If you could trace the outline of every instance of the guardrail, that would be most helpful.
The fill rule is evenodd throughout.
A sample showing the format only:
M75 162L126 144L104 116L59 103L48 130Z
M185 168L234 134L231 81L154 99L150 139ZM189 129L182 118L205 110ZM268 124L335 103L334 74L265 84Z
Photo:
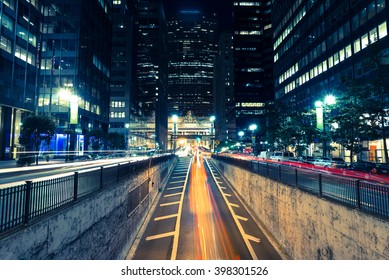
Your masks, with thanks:
M229 157L213 155L213 157L216 159L232 165L237 166L270 179L314 194L320 197L335 201L344 205L355 208L374 215L387 218L389 217L389 186L357 179L342 177L337 175L325 174L306 169L293 167L285 165L274 163L255 161L250 161Z
M148 168L157 164L168 160L174 157L174 155L167 155L141 161L103 166L90 170L75 172L71 175L57 177L52 179L39 181L28 181L24 184L3 189L0 189L0 234L19 226L27 224L31 220L48 213L63 206L76 202L79 198L96 193L103 189L110 188L120 181L126 179L134 173Z

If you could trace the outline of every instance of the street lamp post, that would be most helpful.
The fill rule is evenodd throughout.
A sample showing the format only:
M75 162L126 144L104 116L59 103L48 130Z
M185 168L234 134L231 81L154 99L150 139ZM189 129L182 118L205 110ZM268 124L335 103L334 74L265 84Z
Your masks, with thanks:
M213 140L215 137L215 132L214 134L215 130L214 127L215 116L211 116L210 118L211 124L211 134L210 132L211 136L211 151L214 151L214 140Z
M317 124L317 128L322 131L324 136L323 143L323 151L322 156L325 157L327 156L327 149L326 128L326 116L327 106L336 104L336 98L332 95L327 95L324 100L325 101L316 101L315 104L316 110Z
M256 138L255 135L255 130L257 129L257 125L255 124L253 124L249 126L249 130L253 131L252 132L252 139L253 153L255 154L256 151L255 150L256 139L254 138Z
M173 152L175 155L176 149L176 143L177 129L177 125L178 117L177 115L173 115L172 117L173 125L173 138L172 136L173 140Z
M244 135L244 131L240 131L239 130L238 135L240 138L240 142L242 142L241 145L243 151L243 147L242 143L243 145L242 139Z
M125 145L126 145L126 149L128 152L130 147L129 134L129 129L130 125L131 124L127 123L125 125L126 130L125 134L126 138Z

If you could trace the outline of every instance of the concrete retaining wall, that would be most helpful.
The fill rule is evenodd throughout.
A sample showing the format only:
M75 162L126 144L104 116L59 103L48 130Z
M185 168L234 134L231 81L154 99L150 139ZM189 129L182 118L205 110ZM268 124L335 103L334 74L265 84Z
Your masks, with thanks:
M292 187L275 182L261 176L217 160L215 161L224 175L242 197L259 221L279 244L284 252L292 259L305 259L309 260L322 259L372 260L381 259L389 259L389 221L381 219L347 207L326 200Z
M0 240L0 259L64 259L68 260L75 259L124 259L158 193L158 188L165 185L169 176L163 178L159 176L166 167L170 176L177 159L173 159L168 162L162 163L151 168L150 173L151 181L149 189L149 195L138 208L129 215L129 192L147 180L148 174L147 170L136 173L129 180L121 182L92 196L81 200L71 206L67 206L37 221L7 237Z

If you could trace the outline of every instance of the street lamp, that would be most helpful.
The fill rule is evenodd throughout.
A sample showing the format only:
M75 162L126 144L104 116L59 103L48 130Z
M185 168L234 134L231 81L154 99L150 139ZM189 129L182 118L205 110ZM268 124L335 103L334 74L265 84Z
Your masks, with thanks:
M316 111L317 129L321 130L322 131L324 136L323 145L323 152L322 156L324 157L327 156L327 151L326 130L326 116L327 106L334 105L336 102L336 98L332 95L329 95L325 96L324 101L320 101L320 100L315 102Z
M214 141L213 139L215 138L214 127L215 116L211 116L210 118L211 124L211 134L210 132L211 136L211 151L214 151Z
M128 123L125 124L126 131L125 136L126 134L126 150L128 151L130 146L129 135L129 130L130 124Z
M255 130L257 129L257 125L256 124L252 124L249 126L249 130L253 131L252 132L252 140L253 152L255 155L255 139L256 141L255 137L256 139L255 134Z
M175 154L176 147L176 143L177 129L177 125L178 117L177 115L173 115L172 117L173 125L173 137L172 137L174 142L173 153Z

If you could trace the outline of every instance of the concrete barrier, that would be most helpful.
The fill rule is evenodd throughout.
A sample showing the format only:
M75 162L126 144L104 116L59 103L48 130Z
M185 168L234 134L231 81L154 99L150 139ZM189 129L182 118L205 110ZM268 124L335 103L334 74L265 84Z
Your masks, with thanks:
M57 259L70 260L75 259L79 260L84 259L90 260L97 259L124 259L136 236L143 222L158 194L160 188L165 186L177 160L174 158L168 161L158 164L148 169L136 173L127 180L123 180L112 186L63 208L47 215L0 240L0 259ZM130 213L130 192L135 188L148 181L150 173L149 194L135 210ZM161 178L161 174L166 175Z
M272 239L276 240L284 253L292 259L309 260L368 260L389 259L389 221L347 207L318 197L314 195L292 187L273 181L269 179L223 162L214 160L226 178L240 195L259 221L266 229Z

